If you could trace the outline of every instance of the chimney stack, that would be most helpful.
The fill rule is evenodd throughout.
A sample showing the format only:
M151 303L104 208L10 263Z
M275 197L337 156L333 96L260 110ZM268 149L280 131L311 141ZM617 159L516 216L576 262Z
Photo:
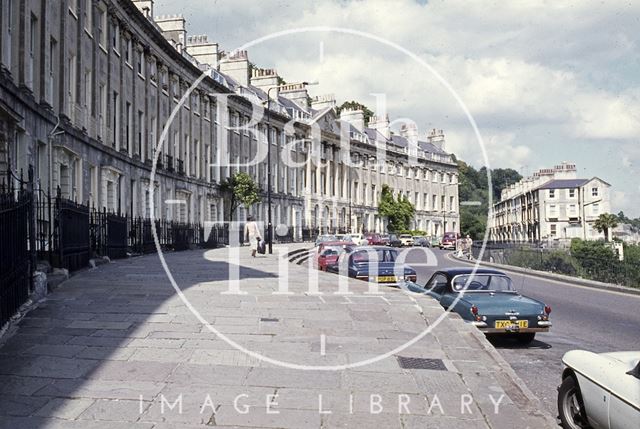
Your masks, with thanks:
M432 144L441 149L441 150L445 150L445 138L443 130L439 130L435 128L431 130L427 136L427 141Z
M369 128L376 130L388 140L391 138L391 133L389 123L389 118L387 114L383 114L385 115L379 116L373 115L370 119L368 125Z
M220 72L228 75L235 80L241 85L245 87L249 87L250 77L248 54L246 50L239 51L234 51L229 53L220 60L219 67Z
M356 128L359 132L364 132L364 112L361 110L353 110L348 108L344 108L340 113L340 120L344 121L350 124Z

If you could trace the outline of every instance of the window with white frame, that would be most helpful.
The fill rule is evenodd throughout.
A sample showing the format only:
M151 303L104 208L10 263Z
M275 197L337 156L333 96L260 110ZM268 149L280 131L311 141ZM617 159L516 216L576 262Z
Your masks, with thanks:
M555 224L550 224L550 235L551 237L555 237L557 234L557 225Z
M554 199L556 195L555 193L555 189L549 189L548 192L548 196L550 199Z
M29 47L29 52L27 70L27 84L32 90L36 86L34 81L35 75L35 62L38 37L37 34L38 20L35 15L31 14L30 18Z
M599 188L597 187L592 187L591 192L592 197L598 197L599 195Z
M125 62L130 66L132 66L133 62L133 57L132 59L133 53L133 42L131 38L130 37L126 40L125 47Z
M3 18L2 27L4 32L4 36L2 41L4 45L2 61L7 67L9 69L11 68L12 42L12 34L13 24L12 20L13 16L13 1L9 0L11 1L3 2L3 7L6 3L6 14L4 9L2 12L2 20Z
M98 8L98 41L100 46L106 49L107 45L107 33L106 28L107 30L108 19L107 12L102 4Z
M568 197L571 198L575 198L576 194L576 190L574 189L569 189L568 192Z
M93 32L93 0L85 0L83 10L83 18L85 31L91 36Z
M144 52L142 48L138 48L140 49L136 49L137 61L137 72L143 79L145 76L145 59Z
M597 216L600 214L600 208L598 203L592 205L592 215Z
M120 43L121 37L120 32L120 28L119 23L115 22L111 24L111 38L112 48L117 55L120 55L120 50L121 48Z

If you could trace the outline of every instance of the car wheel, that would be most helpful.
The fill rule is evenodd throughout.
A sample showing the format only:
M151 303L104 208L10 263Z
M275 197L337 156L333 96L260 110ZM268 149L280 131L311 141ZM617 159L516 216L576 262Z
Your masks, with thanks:
M558 411L563 429L585 429L590 427L588 423L580 390L578 384L573 376L568 376L563 381L558 390Z
M531 333L526 333L518 334L516 338L516 340L519 344L523 345L527 345L531 343L534 340L535 336L535 332Z

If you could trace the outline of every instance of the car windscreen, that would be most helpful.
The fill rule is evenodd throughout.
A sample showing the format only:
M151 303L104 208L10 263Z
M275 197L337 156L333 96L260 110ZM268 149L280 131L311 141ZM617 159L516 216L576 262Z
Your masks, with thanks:
M338 245L334 246L328 246L324 248L321 254L325 256L333 255L337 255L341 254L344 250L348 251L351 249L349 248L344 246Z
M389 249L370 249L368 250L359 250L355 252L351 255L351 260L355 263L359 264L363 263L382 262L395 262L397 255L397 251Z
M453 291L464 291L466 286L466 291L507 292L515 292L510 278L504 275L490 274L468 274L464 275L457 275L452 281Z

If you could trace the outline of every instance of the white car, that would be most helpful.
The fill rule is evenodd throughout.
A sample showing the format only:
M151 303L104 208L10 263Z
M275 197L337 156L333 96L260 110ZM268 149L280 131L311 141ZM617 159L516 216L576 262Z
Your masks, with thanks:
M352 233L350 234L346 234L343 239L345 241L350 241L359 246L368 244L367 240L364 238L363 234L359 233Z
M414 242L413 236L409 234L401 234L399 237L402 246L413 246Z
M563 361L565 366L562 383L558 390L558 412L564 429L635 429L640 428L640 351L606 353L598 354L586 351L575 350L564 354Z

